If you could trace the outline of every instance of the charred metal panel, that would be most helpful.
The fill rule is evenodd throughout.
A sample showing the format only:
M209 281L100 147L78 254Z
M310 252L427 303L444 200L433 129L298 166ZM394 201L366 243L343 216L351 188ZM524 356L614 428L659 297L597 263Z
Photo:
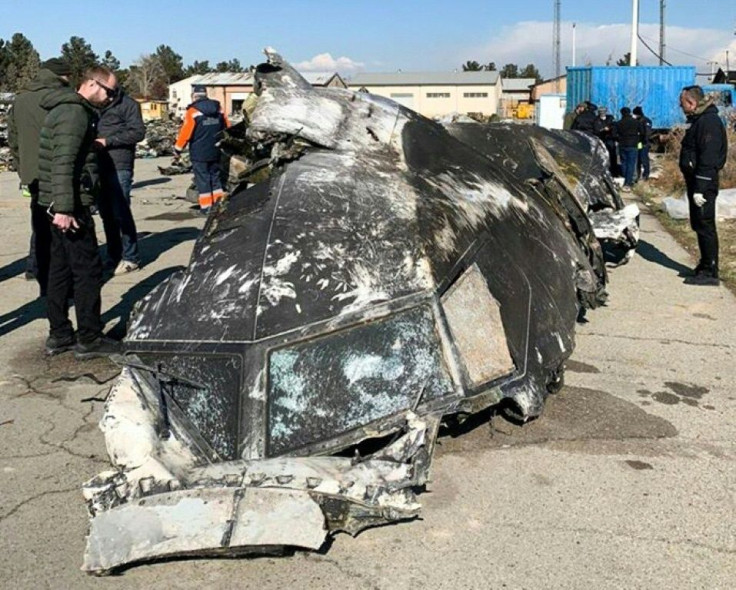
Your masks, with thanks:
M322 338L301 343L271 352L269 360L268 411L268 455L278 455L332 437L382 418L411 409L421 402L426 402L454 393L454 388L444 360L431 309L424 306Z
M442 304L448 323L469 378L471 387L475 387L511 373L515 368L509 352L498 303L489 292L488 287L477 266L473 265L442 297Z
M170 374L184 376L192 383L178 382L160 385L168 396L177 404L189 421L210 446L224 459L235 459L237 452L240 403L241 359L236 356L205 355L200 354L172 354L140 355L144 363L160 368ZM193 384L201 384L201 388Z

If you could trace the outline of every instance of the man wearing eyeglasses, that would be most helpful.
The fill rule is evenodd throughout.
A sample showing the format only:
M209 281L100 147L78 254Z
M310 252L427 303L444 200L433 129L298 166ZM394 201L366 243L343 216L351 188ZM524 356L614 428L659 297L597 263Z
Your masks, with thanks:
M140 265L136 226L131 209L130 193L133 181L135 145L144 138L146 130L142 118L140 105L119 88L117 81L114 75L106 89L108 102L101 111L98 127L98 135L94 145L98 151L100 170L101 192L98 205L106 236L108 261L116 276L138 270Z
M50 325L50 334L46 341L46 354L53 355L74 349L76 358L84 359L110 355L119 350L119 343L102 336L103 325L100 317L101 305L102 266L90 207L93 203L97 177L96 157L92 149L96 133L97 114L94 106L104 105L108 98L108 88L113 78L112 72L103 67L93 67L86 71L77 92L57 92L49 94L41 102L41 106L48 111L40 134L39 155L39 205L47 208L51 229L51 241L47 299L47 313ZM77 324L76 338L69 316L68 293L73 293Z

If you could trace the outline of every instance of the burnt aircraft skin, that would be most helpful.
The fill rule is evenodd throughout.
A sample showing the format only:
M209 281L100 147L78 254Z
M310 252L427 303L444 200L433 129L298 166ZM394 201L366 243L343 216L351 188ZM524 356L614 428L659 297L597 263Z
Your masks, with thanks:
M170 453L159 450L168 435L198 450L184 467L168 468L180 491L196 480L191 471L209 463L233 475L238 461L249 461L248 470L279 457L308 461L308 456L333 453L368 438L385 436L403 429L414 413L428 420L424 453L406 452L397 459L413 468L401 479L402 490L426 479L436 427L442 415L475 412L494 404L509 403L523 420L540 415L546 395L559 384L562 364L573 351L575 322L582 305L593 307L605 299L605 267L589 222L570 192L520 182L512 173L440 126L388 100L340 89L313 88L274 52L267 52L270 61L256 70L261 93L247 135L260 152L270 146L273 170L265 181L236 190L211 216L195 245L189 266L154 289L138 306L126 342L128 365L117 388L146 406L162 440L149 451L164 465ZM119 460L117 473L89 483L89 498L95 514L123 510L137 497L141 474ZM128 551L113 559L91 558L86 569L100 571L152 555ZM407 517L410 512L379 510L362 528ZM121 476L127 483L112 505L100 500L104 490L121 489ZM104 421L121 420L122 404L110 402ZM88 547L95 546L105 527L90 536ZM206 554L216 549L197 544L191 550ZM338 507L350 499L334 496ZM349 532L362 529L358 518ZM302 147L291 151L296 137Z
M552 157L559 171L559 180L566 184L587 214L604 249L607 263L615 265L626 262L633 254L638 242L638 208L634 205L626 206L618 191L610 174L608 162L609 156L602 142L596 138L581 132L550 130L534 125L524 125L505 123L495 123L483 125L474 122L456 123L445 124L450 134L482 153L496 164L502 166L521 182L543 183L548 184L554 181L553 174L541 164L534 148L541 144Z

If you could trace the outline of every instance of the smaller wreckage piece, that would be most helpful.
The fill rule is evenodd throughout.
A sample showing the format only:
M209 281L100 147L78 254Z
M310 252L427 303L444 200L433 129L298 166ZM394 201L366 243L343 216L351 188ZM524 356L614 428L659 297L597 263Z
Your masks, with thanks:
M441 416L418 417L410 412L403 433L379 452L365 458L329 457L291 457L211 463L192 437L183 417L166 411L160 387L153 377L134 368L126 368L111 392L101 426L106 436L108 452L116 469L101 474L86 483L83 490L92 519L82 570L102 576L124 565L166 556L265 554L293 547L318 550L328 534L342 531L354 535L368 527L414 518L420 510L412 489L426 483L430 455Z

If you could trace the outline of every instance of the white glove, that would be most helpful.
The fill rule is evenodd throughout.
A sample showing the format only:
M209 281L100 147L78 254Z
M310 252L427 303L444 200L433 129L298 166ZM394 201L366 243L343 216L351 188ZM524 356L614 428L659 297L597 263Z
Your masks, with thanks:
M702 193L695 193L693 196L693 200L695 204L697 207L701 207L706 203L706 199Z

